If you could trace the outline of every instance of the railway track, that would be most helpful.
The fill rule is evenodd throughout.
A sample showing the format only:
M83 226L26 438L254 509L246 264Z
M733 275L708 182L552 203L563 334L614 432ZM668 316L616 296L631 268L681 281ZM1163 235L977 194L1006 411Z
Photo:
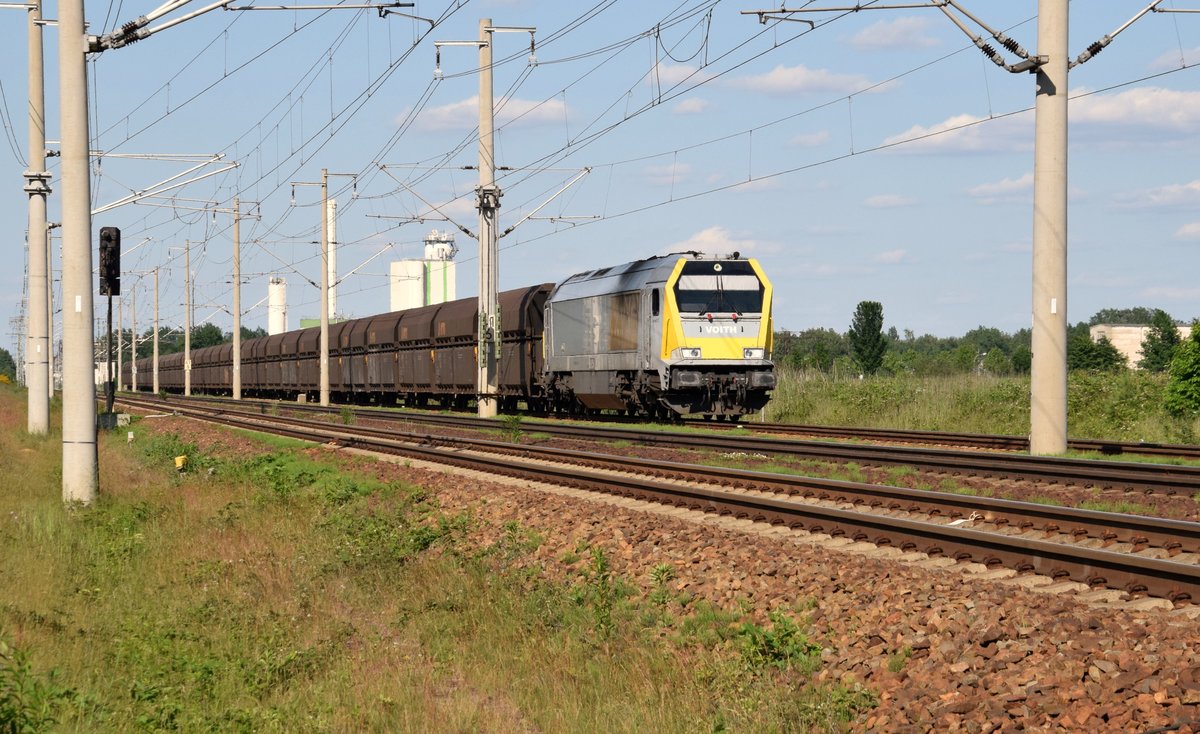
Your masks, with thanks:
M732 435L727 431L667 431L616 425L581 425L550 421L529 421L522 428L555 437L607 442L627 441L644 445L685 449L768 454L815 461L854 463L869 466L904 466L956 476L988 476L1165 495L1200 496L1200 466L1194 466L1032 456L1019 454L983 453L916 446L897 446L862 444L842 444L825 441L810 441L754 435ZM472 416L403 412L378 408L322 406L261 401L240 401L242 406L255 406L260 412L275 411L338 414L347 409L359 418L392 422L401 425L421 425L470 430L503 428L500 419L482 419ZM226 399L172 397L159 405L214 404L238 410L239 403Z
M366 426L334 426L324 421L237 411L225 407L191 405L174 409L181 415L242 428L465 467L486 472L582 488L806 530L994 567L1000 566L1079 583L1184 602L1200 600L1200 524L899 488L644 460L629 457L528 446L483 439L439 436ZM160 401L123 397L120 402L145 409L162 409ZM961 525L977 522L1000 530L988 532ZM923 515L926 519L901 518L894 513Z
M1022 436L891 429L849 428L811 425L746 422L737 426L759 433L913 444L936 445L1023 452L1029 452L1029 439ZM1092 452L1108 455L1133 455L1166 458L1200 459L1200 445L1110 441L1099 439L1076 439L1068 439L1068 449L1073 451ZM713 427L724 427L718 423Z

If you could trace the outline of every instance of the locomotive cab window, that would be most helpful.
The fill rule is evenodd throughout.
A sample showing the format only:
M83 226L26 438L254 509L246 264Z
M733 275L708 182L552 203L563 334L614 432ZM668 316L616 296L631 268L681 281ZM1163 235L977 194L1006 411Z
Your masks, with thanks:
M761 313L764 299L764 288L748 261L739 261L714 263L710 261L690 261L685 263L674 289L677 306L682 313L711 313L715 312L746 313Z
M652 315L656 317L660 315L660 292L657 288L652 290Z

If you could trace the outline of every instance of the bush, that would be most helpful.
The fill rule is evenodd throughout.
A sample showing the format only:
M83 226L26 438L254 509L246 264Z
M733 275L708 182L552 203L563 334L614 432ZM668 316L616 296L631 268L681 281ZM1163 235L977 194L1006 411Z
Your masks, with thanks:
M1176 349L1169 368L1169 379L1166 387L1164 405L1171 415L1183 418L1195 417L1200 414L1200 322L1193 322L1190 338L1179 345Z

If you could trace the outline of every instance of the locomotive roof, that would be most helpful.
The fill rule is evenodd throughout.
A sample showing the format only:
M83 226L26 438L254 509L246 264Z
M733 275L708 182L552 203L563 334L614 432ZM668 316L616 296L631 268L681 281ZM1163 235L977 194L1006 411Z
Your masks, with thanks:
M617 293L641 290L649 284L665 282L680 260L710 260L714 262L739 259L737 254L727 257L703 257L693 253L674 253L668 255L656 256L615 266L575 274L560 283L551 295L549 301L579 298L611 293Z

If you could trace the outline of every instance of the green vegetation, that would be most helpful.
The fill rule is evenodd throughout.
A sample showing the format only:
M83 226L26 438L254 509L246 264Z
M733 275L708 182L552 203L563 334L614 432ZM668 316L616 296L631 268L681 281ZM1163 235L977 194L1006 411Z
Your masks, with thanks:
M1150 323L1151 327L1141 346L1143 356L1138 365L1142 369L1152 372L1162 372L1168 369L1175 352L1181 340L1173 318L1163 310L1156 310Z
M520 443L524 434L524 430L522 425L523 419L521 415L517 414L506 414L500 416L499 420L501 427L501 433L508 442L513 443Z
M8 382L15 382L16 378L16 364L10 352L6 349L0 348L0 376L6 377Z
M839 379L816 371L779 368L777 389L766 410L766 421L825 425L1025 435L1029 432L1029 377L964 374L941 377L877 376L867 379ZM1127 441L1164 442L1189 442L1200 430L1200 342L1195 342L1196 357L1190 372L1182 371L1181 385L1190 385L1197 402L1194 412L1174 417L1163 402L1169 379L1164 375L1135 370L1113 373L1071 372L1068 377L1068 424L1072 436ZM1179 350L1184 359L1189 352L1185 345Z
M224 332L214 324L206 323L192 327L190 345L193 350L221 344L232 343L232 332ZM182 330L163 327L159 328L159 354L165 355L184 351L185 342ZM152 356L154 331L152 327L138 334L137 354L139 358ZM261 327L250 329L243 326L241 330L241 337L243 341L268 335L266 330ZM131 329L123 329L120 333L121 343L127 345L131 344L133 333ZM116 329L111 333L115 345L118 335Z
M801 608L773 610L765 623L745 609L719 610L675 589L673 567L663 564L622 571L602 546L582 546L543 570L542 535L515 522L492 528L469 511L447 511L423 488L388 479L382 462L370 462L288 441L264 442L258 452L207 450L189 437L153 434L151 421L134 425L135 439L101 436L101 497L90 510L64 510L56 471L59 443L23 434L22 393L0 387L0 469L22 480L0 493L0 661L0 731L557 731L839 731L875 701L871 693L850 681L815 684L809 674L820 667L821 630L810 628ZM173 457L188 455L188 471L176 473Z
M864 375L874 375L882 365L884 356L888 346L887 340L883 333L883 306L878 301L862 301L857 305L848 334L854 362Z
M1164 401L1167 412L1179 422L1188 437L1195 437L1194 423L1196 418L1200 415L1200 320L1193 323L1189 338L1179 345L1175 351L1169 370L1169 380L1167 384Z

